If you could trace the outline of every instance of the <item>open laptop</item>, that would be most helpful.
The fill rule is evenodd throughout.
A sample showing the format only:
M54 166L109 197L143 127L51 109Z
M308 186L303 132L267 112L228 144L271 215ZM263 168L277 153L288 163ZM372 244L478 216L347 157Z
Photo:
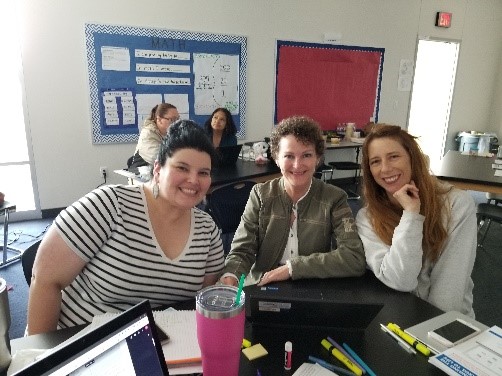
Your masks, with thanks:
M43 358L14 374L13 376L34 376L99 375L113 375L164 376L169 374L157 333L155 324L149 302L145 300L99 327L72 341Z
M238 158L241 152L242 145L235 145L231 146L225 146L217 148L218 157L217 166L231 166L235 165Z
M300 285L292 281L279 282L264 286L253 285L245 287L246 301L246 319L255 325L288 327L293 326L338 328L365 329L383 307L383 302L377 299L359 299L354 297L354 290L333 289L328 285L324 284L323 280L304 280Z

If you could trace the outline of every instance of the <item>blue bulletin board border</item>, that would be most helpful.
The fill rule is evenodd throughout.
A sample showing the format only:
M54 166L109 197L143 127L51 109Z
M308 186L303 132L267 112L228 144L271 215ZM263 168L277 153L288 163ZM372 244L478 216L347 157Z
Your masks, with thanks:
M135 76L136 72L132 67L135 63L134 49L147 49L146 43L154 39L160 42L159 47L165 50L189 53L191 65L193 65L193 53L232 55L238 55L239 64L238 77L238 113L233 115L237 128L237 138L242 139L246 137L246 83L247 61L247 38L242 36L195 32L176 31L158 28L153 28L96 24L85 24L85 38L88 67L88 73L92 130L92 143L97 144L128 143L137 143L139 132L137 107L133 107L136 112L125 121L126 116L119 116L115 124L111 125L105 119L105 111L103 100L104 93L119 92L126 96L132 97L136 106L136 95L140 92L144 94L157 93L161 87L164 94L188 94L189 118L195 121L202 126L210 115L196 115L194 107L194 75L192 68L189 73L174 73L169 76L174 79L187 80L190 84L175 86L159 86L138 85ZM127 71L104 70L102 65L101 52L102 47L129 48L131 56L131 69ZM117 99L116 111L120 115L125 114L128 109Z

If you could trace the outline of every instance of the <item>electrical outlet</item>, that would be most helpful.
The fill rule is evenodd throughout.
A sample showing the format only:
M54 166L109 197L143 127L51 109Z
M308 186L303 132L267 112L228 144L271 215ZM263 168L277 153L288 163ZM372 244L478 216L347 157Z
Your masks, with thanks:
M100 169L99 169L101 177L105 177L107 174L107 167L100 167Z

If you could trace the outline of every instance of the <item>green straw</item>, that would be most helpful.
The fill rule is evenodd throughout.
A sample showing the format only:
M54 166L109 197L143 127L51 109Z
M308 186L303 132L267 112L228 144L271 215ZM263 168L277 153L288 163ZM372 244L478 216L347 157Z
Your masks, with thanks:
M239 281L238 288L236 296L235 305L239 305L242 293L245 277L245 276L246 275L242 274Z

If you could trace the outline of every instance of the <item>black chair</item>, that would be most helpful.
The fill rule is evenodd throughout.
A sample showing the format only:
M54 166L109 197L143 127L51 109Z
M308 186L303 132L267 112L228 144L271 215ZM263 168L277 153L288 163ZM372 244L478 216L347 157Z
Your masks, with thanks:
M23 253L21 257L21 261L23 270L27 284L30 286L31 284L32 270L37 251L40 244L42 240L40 239L28 247Z
M344 161L340 161L338 162L329 162L329 165L333 167L333 172L334 170L347 171L355 171L355 174L353 180L355 187L355 191L352 190L346 187L342 186L348 195L348 199L359 199L360 195L357 193L360 175L361 168L361 164L356 162Z
M502 207L497 204L485 203L480 203L477 207L478 233L478 247L483 247L484 240L490 227L492 221L495 221L497 223L502 223ZM486 228L484 225L486 221ZM485 227L484 231L481 230Z
M222 238L225 255L229 252L231 242L233 238L233 234L236 230L240 222L242 214L249 197L250 191L256 183L253 181L243 181L222 186L215 189L208 195L206 210L212 217L222 232Z
M314 173L314 177L319 179L325 182L329 182L332 179L333 175L333 168L325 163L325 161L324 156L321 160L320 164L316 169Z

